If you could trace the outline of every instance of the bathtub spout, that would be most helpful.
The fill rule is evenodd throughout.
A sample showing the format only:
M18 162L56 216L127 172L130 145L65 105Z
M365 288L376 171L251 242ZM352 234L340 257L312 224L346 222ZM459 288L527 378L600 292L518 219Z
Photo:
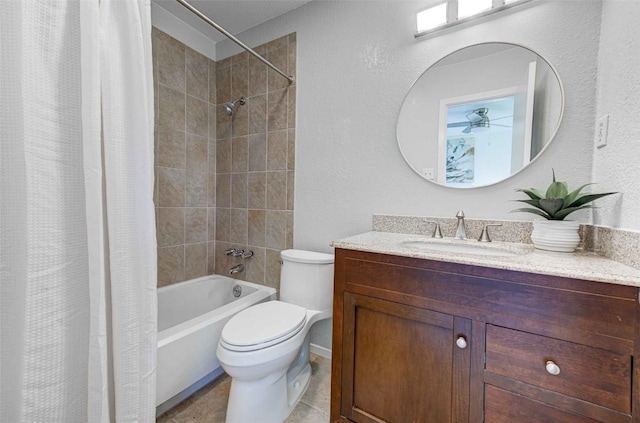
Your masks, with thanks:
M236 273L240 273L240 272L244 271L244 265L242 264L238 264L230 269L229 271L229 275L232 275Z

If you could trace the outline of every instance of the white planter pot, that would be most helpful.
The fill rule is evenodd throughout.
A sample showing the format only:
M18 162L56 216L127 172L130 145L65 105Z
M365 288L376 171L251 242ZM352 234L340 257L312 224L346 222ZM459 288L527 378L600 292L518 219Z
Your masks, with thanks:
M579 223L572 221L560 221L547 220L543 221L533 221L533 230L531 239L536 249L559 252L574 252L580 241L580 237L578 233Z

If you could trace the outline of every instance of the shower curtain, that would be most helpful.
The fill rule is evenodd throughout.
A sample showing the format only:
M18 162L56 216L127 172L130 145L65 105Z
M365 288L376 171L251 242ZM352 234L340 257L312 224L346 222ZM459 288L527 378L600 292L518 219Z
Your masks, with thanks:
M149 0L18 0L1 2L0 25L0 421L10 423L55 423L152 422L155 417L156 306L156 248L153 200L153 100L150 11Z

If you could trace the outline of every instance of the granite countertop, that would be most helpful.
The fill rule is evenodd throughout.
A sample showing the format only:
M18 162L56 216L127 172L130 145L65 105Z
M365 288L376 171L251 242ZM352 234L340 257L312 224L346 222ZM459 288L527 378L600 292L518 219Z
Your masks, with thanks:
M424 241L456 244L483 245L474 240L461 241L452 239L436 240L427 236L399 233L373 231L332 242L331 246L338 248L449 262L565 277L640 287L640 270L631 267L592 252L559 253L537 250L530 244L525 244L502 242L492 242L487 248L519 252L520 254L509 256L490 256L461 253L451 253L429 250L420 250L403 246L403 243L413 241Z

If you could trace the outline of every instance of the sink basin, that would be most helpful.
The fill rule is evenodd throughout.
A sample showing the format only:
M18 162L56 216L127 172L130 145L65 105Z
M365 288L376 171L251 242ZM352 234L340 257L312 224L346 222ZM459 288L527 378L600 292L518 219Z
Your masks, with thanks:
M502 248L492 245L488 245L473 243L475 241L445 242L413 241L407 241L400 244L406 248L436 252L457 253L499 257L507 257L525 254L532 250L515 245L513 249Z

